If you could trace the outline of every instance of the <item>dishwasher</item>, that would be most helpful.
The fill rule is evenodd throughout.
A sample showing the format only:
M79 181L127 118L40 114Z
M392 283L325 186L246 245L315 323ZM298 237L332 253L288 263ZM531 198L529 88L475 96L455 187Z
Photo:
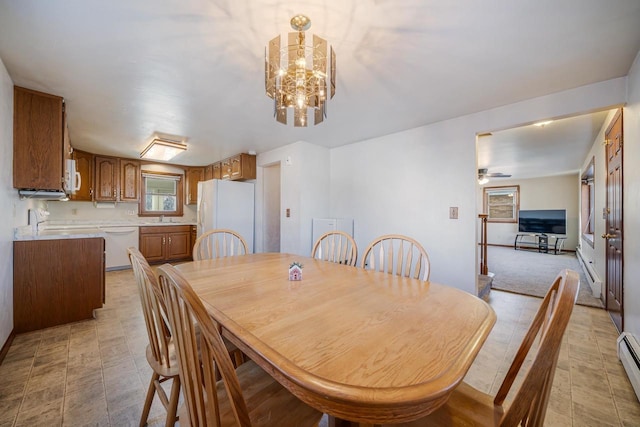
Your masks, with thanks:
M100 230L105 233L106 271L130 268L130 262L128 256L127 249L130 247L138 248L139 240L139 227L135 226L115 226L111 227L100 227Z

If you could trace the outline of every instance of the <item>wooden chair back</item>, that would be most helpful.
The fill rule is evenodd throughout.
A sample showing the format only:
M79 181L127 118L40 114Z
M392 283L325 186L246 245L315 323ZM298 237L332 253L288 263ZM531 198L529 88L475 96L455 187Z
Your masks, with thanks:
M347 233L340 231L330 231L320 236L313 245L311 257L318 259L351 266L355 266L357 257L357 247L353 238Z
M220 426L220 418L218 412L218 396L216 390L216 376L219 371L238 426L251 426L249 414L232 361L226 349L219 331L198 297L181 273L168 263L159 268L159 281L165 299L170 325L176 342L180 375L186 407L189 418L188 426ZM196 334L196 322L200 327L199 343ZM198 355L199 348L201 353L201 359Z
M144 317L149 340L149 344L153 357L158 364L171 368L172 362L169 351L169 343L171 339L171 335L166 322L166 313L164 303L156 277L153 271L144 257L135 247L129 247L128 252L139 293Z
M247 244L245 240L241 235L234 231L229 229L214 229L206 232L196 239L193 249L193 257L194 261L200 260L211 259L230 256L243 255L248 253Z
M430 274L430 263L429 258L424 248L414 239L402 235L392 234L378 237L366 248L361 263L362 268L380 271L407 277L428 281Z
M525 375L522 383L514 397L511 404L500 422L500 426L513 426L521 424L528 427L542 426L548 403L563 336L569 321L577 296L580 284L578 272L564 269L556 278L546 295L518 351L494 400L495 405L502 405L508 394L537 336L539 336L538 350L528 371Z

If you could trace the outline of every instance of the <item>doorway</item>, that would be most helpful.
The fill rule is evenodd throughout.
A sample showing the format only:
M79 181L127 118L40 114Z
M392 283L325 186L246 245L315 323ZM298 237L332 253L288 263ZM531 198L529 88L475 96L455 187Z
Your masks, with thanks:
M267 166L263 168L263 238L264 245L262 249L266 252L280 252L281 228L280 208L281 204L281 164L279 162Z
M606 240L606 307L619 332L623 332L623 213L622 206L623 184L622 160L623 152L623 136L622 109L618 110L605 134L606 165L607 169L606 194L606 223L605 234L601 237Z

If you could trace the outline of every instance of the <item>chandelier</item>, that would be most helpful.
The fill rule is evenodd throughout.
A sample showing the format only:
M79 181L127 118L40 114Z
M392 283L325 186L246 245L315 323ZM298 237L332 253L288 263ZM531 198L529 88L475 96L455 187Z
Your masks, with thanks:
M333 48L329 47L331 53L327 61L327 41L313 34L313 45L306 45L305 31L309 29L311 25L310 19L303 15L296 15L291 20L291 27L298 32L288 33L288 45L281 48L281 39L279 35L270 41L268 46L265 50L265 87L267 96L274 99L274 115L277 121L283 124L287 124L288 109L294 109L294 127L306 127L308 122L308 112L312 109L314 118L314 125L321 123L326 116L326 106L328 89L332 99L335 93L336 60Z

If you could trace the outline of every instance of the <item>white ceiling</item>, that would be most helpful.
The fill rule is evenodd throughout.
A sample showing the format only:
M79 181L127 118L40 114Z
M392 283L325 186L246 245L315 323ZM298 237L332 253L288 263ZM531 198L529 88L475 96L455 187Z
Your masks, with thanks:
M209 163L244 150L261 152L301 140L329 147L337 146L592 83L626 75L640 47L640 1L636 0L439 0L313 0L297 1L275 0L63 0L0 0L0 55L15 84L66 97L71 142L77 149L135 158L156 133L187 136L189 149L174 162L190 165ZM328 106L328 118L317 127L295 128L277 123L272 117L273 105L264 90L264 48L269 39L289 31L289 19L300 12L312 18L311 32L327 39L337 52L337 94ZM511 160L494 161L495 153L479 166L510 173Z
M478 168L487 168L489 173L502 173L512 175L510 179L522 179L567 174L579 171L585 159L606 119L608 111L602 111L553 121L546 125L540 127L533 124L512 129L480 135L477 144ZM504 178L491 178L491 186L498 182Z

